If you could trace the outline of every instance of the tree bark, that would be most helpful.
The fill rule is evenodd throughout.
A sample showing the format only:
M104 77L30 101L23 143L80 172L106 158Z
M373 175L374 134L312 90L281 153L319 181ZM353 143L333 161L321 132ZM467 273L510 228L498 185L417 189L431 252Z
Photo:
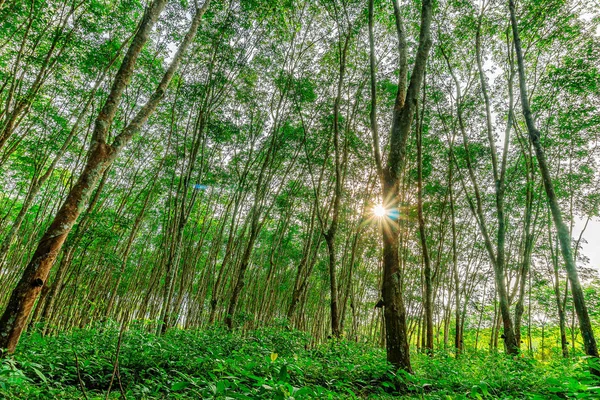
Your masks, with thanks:
M422 124L423 116L421 116L421 122L417 121L416 137L417 147L417 173L418 177L417 186L417 202L418 216L419 234L421 245L422 255L424 270L423 269L425 292L424 304L425 334L424 336L425 340L424 347L431 355L433 352L433 299L432 276L431 262L427 242L424 213L423 212L423 159L422 154L423 150L422 145Z
M429 51L432 45L430 30L432 15L432 1L425 0L422 2L419 43L408 89L406 89L407 65L407 45L399 7L396 1L393 1L397 32L399 43L399 83L392 118L392 128L390 138L390 148L386 166L379 171L382 183L383 205L388 212L388 217L382 227L383 251L383 271L382 294L384 306L384 313L387 360L396 367L412 373L406 322L406 310L402 297L399 246L400 231L399 226L399 185L403 166L405 159L406 145L419 97ZM374 49L371 45L371 81L375 80L374 61ZM373 4L371 0L369 7L370 23L373 24ZM375 110L372 110L371 126L376 125ZM373 129L374 143L379 142L376 138L376 130ZM369 40L373 41L373 31L371 27ZM373 82L371 85L373 98Z
M129 48L115 77L110 93L96 121L85 167L39 244L16 287L13 291L7 307L0 320L0 348L6 348L10 354L14 351L34 303L65 240L79 216L90 195L104 172L114 161L123 148L143 125L162 99L183 55L194 38L199 22L198 14L203 14L207 7L208 1L198 10L190 28L154 93L126 127L116 136L112 144L106 143L110 126L115 117L122 95L132 76L138 56L148 39L152 29L168 0L154 0L147 9Z
M578 318L586 354L593 357L598 358L598 350L587 308L585 303L583 290L580 283L576 264L574 260L571 248L571 238L567 227L562 218L562 214L557 199L547 163L545 153L540 141L540 133L537 128L530 108L526 82L525 68L517 22L514 0L509 0L510 16L514 41L514 45L517 58L522 109L531 142L534 148L550 208L559 240L565 266L570 283L575 308ZM591 371L596 375L600 375L600 370L595 368Z
M551 252L551 260L553 276L554 278L553 283L555 299L557 305L557 309L559 320L559 329L560 333L562 354L564 358L569 358L569 352L566 331L566 320L565 311L561 296L561 291L559 275L558 248L558 242L555 247L552 239L552 235L550 230L551 218L549 214L548 219L548 241Z

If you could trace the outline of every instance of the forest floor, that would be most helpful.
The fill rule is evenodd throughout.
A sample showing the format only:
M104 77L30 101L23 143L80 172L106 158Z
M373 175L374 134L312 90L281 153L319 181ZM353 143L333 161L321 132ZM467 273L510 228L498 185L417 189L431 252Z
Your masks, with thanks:
M119 329L111 324L94 329L79 330L47 337L32 333L23 336L15 355L0 361L0 399L103 399L107 398L148 399L378 399L405 398L448 399L537 399L600 398L600 384L589 375L586 358L563 360L558 357L545 362L523 356L514 358L486 351L468 352L457 358L452 354L440 352L431 357L413 352L414 376L396 372L386 363L384 349L341 339L313 346L309 336L298 331L270 328L244 333L231 333L218 329L199 331L170 330L164 337L151 334L140 326L133 326L124 332L119 346ZM114 368L118 348L118 364Z

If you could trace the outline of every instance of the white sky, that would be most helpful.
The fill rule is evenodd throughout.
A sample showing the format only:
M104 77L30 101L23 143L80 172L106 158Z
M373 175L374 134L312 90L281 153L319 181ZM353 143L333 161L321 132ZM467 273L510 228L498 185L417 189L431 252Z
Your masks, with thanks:
M600 247L599 243L600 233L600 222L597 217L590 220L586 229L583 235L583 239L585 239L588 243L582 243L582 253L590 259L590 261L588 265L594 268L598 271L598 277L600 277ZM573 236L576 241L581 231L585 225L585 219L577 218L573 230Z

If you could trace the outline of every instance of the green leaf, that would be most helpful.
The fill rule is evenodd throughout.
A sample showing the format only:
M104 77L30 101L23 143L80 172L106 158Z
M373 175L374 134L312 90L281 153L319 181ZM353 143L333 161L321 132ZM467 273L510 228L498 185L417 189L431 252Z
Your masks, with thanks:
M49 382L48 381L45 375L38 369L34 367L32 367L33 370L36 375L45 383Z
M289 380L289 376L287 372L287 367L284 363L280 369L278 379L281 382L288 382Z
M189 382L175 382L177 383L173 383L171 387L171 391L179 391L191 385L191 383Z

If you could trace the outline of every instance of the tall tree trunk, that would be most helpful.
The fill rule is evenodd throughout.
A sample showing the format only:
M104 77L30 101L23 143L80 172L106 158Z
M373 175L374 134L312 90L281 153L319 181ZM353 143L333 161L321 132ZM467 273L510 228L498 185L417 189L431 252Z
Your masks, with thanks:
M348 32L344 34L344 41L342 46L342 34L338 32L339 39L338 46L338 54L340 58L338 82L337 83L337 92L334 104L333 127L334 161L335 159L335 184L333 198L333 207L331 220L329 228L323 232L328 252L328 263L330 287L330 316L332 336L339 337L341 333L340 321L339 298L336 266L337 262L336 251L336 236L339 224L339 215L343 188L342 153L340 146L340 108L343 84L345 75L346 65L346 58L351 32L351 27L349 27ZM338 23L338 30L342 29Z
M392 128L390 138L390 148L386 166L377 165L378 173L382 182L383 204L388 213L388 217L382 227L383 251L383 271L382 294L384 306L384 312L387 359L396 367L412 373L406 322L406 311L402 296L399 245L400 232L399 225L399 188L401 173L405 159L406 145L419 97L427 60L432 43L430 32L433 5L431 0L422 1L419 43L408 88L406 84L408 74L406 33L403 26L400 8L396 1L393 2L397 33L399 40L399 83L392 118ZM374 144L378 144L376 125L376 104L373 87L376 77L373 40L373 0L369 4L369 15L371 51L371 86L372 98L371 125L374 138ZM375 148L376 154L381 150Z
M450 155L449 160L449 176L448 183L450 207L452 235L452 260L455 296L455 333L454 344L457 356L463 352L463 340L461 320L461 313L460 302L461 298L460 293L460 280L458 266L458 259L457 238L456 225L455 208L453 184L453 165Z
M518 63L519 81L521 96L521 102L530 140L534 148L549 204L560 245L567 273L570 283L575 308L579 321L579 325L583 340L586 354L593 357L598 358L599 354L590 319L584 298L584 294L579 280L577 268L571 249L571 239L568 228L562 219L562 215L554 189L544 150L540 142L540 133L535 124L530 107L526 83L525 68L516 16L514 0L509 0L510 15L514 41L514 45ZM591 372L600 376L600 369L593 368Z
M123 148L143 125L161 101L185 51L195 36L200 20L198 16L203 14L207 7L208 1L196 12L192 24L154 93L126 127L116 137L111 145L106 142L110 126L114 119L123 93L133 74L137 59L148 38L153 27L166 4L167 0L155 0L148 7L128 50L116 75L109 95L96 121L85 167L39 244L16 287L13 291L5 311L0 320L0 348L6 348L10 354L14 351L34 303L65 240L79 216L90 195L104 172L114 161Z
M469 178L472 184L475 198L475 203L468 197L469 206L477 221L481 233L483 237L486 250L493 266L497 293L504 331L502 337L504 341L506 351L510 354L517 354L518 348L515 337L505 276L505 244L506 224L504 212L505 173L511 125L511 113L509 109L509 119L505 133L505 139L502 163L500 169L498 165L496 146L491 125L492 119L486 81L481 58L481 44L480 31L483 15L482 9L479 19L476 36L476 57L486 112L486 128L488 141L490 149L495 189L496 210L498 224L496 245L494 249L483 208L483 200L476 177L473 163L470 156L469 145L463 113L463 106L460 82L455 73L449 58L442 47L442 53L445 59L451 76L456 87L456 105L459 129L461 133L465 152L465 157ZM466 188L463 181L461 183L466 194Z
M255 241L259 232L259 209L255 208L253 211L255 215L252 216L253 220L250 230L248 241L241 259L240 264L229 304L225 321L226 326L231 330L234 326L234 320L240 295L245 283L245 275L253 250Z
M274 128L272 133L271 139L266 151L267 151L255 186L254 201L250 213L251 219L249 237L240 262L240 266L238 270L228 307L225 323L230 331L234 326L234 321L241 292L245 284L245 276L254 248L254 244L263 226L270 211L276 202L274 200L268 207L265 203L266 194L273 177L270 170L275 160L277 153L277 141L278 137L277 128ZM277 198L282 188L286 178L294 165L298 155L297 151L293 159L284 172L280 174L281 181L273 193L273 197ZM282 95L280 106L283 101L284 95Z
M424 298L425 340L424 347L431 355L433 351L433 299L432 276L431 262L427 243L427 239L425 225L425 220L423 212L423 186L422 127L422 123L424 116L421 116L421 122L417 121L416 137L417 147L417 173L418 177L417 184L417 203L419 232L424 270L423 272L424 278L425 294ZM419 119L417 110L417 120ZM422 110L421 114L425 113Z
M558 243L554 245L550 229L551 219L550 215L548 215L548 241L551 252L551 259L554 281L553 283L555 299L557 305L557 309L559 320L559 329L560 333L562 354L564 358L569 358L569 352L566 331L566 322L565 309L562 301L559 274L558 249Z
M316 261L316 257L311 255L313 252L313 246L315 249L315 256L320 244L320 233L316 245L313 245L313 239L315 235L314 223L315 221L317 207L313 204L311 208L311 215L309 223L306 230L307 236L303 248L302 257L298 265L291 298L287 313L287 319L291 324L296 309L306 285L314 264L311 260Z
M515 334L517 345L521 348L521 322L524 311L525 291L527 282L527 278L530 273L530 267L534 241L534 236L532 224L533 205L534 193L533 187L534 183L534 175L532 154L527 155L523 151L526 161L526 171L527 181L526 186L525 225L523 231L523 257L519 274L519 290L517 302L515 308ZM531 153L531 146L528 151Z

